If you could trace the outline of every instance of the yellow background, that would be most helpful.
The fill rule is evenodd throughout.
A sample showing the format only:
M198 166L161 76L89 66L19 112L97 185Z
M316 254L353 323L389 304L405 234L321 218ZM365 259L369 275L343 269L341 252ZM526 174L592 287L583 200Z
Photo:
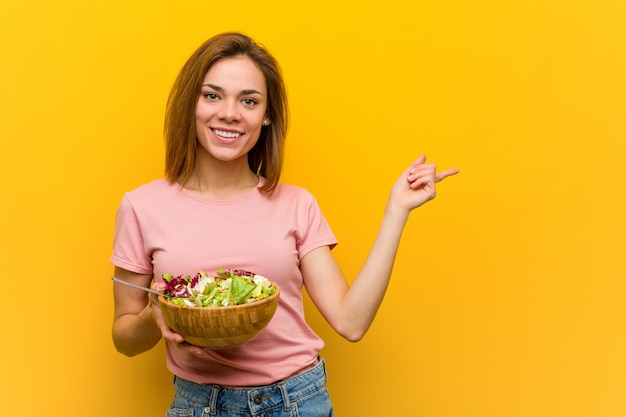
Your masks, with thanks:
M112 306L109 258L115 213L122 193L163 174L162 117L168 90L184 60L205 38L225 30L243 30L268 46L283 65L293 112L284 180L309 188L317 197L341 243L335 253L346 275L354 277L366 255L377 228L391 182L422 151L442 168L458 167L462 174L441 184L437 199L415 212L407 227L388 294L369 335L357 345L342 341L308 304L310 322L328 344L323 353L329 364L331 393L338 416L505 417L612 417L626 415L626 309L625 222L626 3L622 0L328 1L148 1L6 0L0 6L0 52L1 222L2 326L0 395L2 415L133 416L163 415L172 394L161 347L132 359L115 353L110 338Z

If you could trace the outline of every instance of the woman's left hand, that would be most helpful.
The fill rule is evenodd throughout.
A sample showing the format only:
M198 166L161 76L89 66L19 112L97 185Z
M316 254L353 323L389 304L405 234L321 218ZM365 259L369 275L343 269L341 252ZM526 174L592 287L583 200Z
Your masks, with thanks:
M436 183L452 175L459 173L457 169L448 169L440 172L436 172L436 164L432 163L426 163L426 155L421 155L418 159L413 162L403 173L393 186L389 201L390 204L408 212L435 198L436 194Z

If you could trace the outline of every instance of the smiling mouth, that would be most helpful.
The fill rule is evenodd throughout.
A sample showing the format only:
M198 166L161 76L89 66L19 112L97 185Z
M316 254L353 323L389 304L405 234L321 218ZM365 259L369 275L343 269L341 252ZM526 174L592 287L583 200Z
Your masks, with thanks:
M216 129L212 129L215 134L221 137L229 139L237 138L242 135L240 133L232 132L225 131Z

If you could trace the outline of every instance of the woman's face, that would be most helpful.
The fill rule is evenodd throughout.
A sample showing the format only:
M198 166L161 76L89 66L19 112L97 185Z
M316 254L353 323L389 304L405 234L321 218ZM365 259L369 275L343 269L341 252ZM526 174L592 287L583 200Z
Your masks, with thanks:
M266 113L267 103L267 93L264 75L250 58L243 56L225 58L214 64L205 75L196 109L196 122L197 138L199 145L199 156L211 158L225 162L235 161L244 158L247 162L247 154L254 146L258 140Z

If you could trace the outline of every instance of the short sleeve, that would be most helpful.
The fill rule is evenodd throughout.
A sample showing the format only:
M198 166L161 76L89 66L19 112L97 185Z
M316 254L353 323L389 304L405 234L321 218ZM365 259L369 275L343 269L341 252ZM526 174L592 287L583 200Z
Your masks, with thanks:
M298 200L297 209L298 228L297 247L300 260L307 254L313 250L322 246L330 246L331 249L336 246L337 240L324 216L318 203L314 196L309 191L302 189Z
M152 264L150 255L146 253L143 236L140 224L135 211L129 198L125 195L120 204L116 217L116 224L114 236L113 253L110 260L114 265L132 272L143 274L148 274L152 273Z

